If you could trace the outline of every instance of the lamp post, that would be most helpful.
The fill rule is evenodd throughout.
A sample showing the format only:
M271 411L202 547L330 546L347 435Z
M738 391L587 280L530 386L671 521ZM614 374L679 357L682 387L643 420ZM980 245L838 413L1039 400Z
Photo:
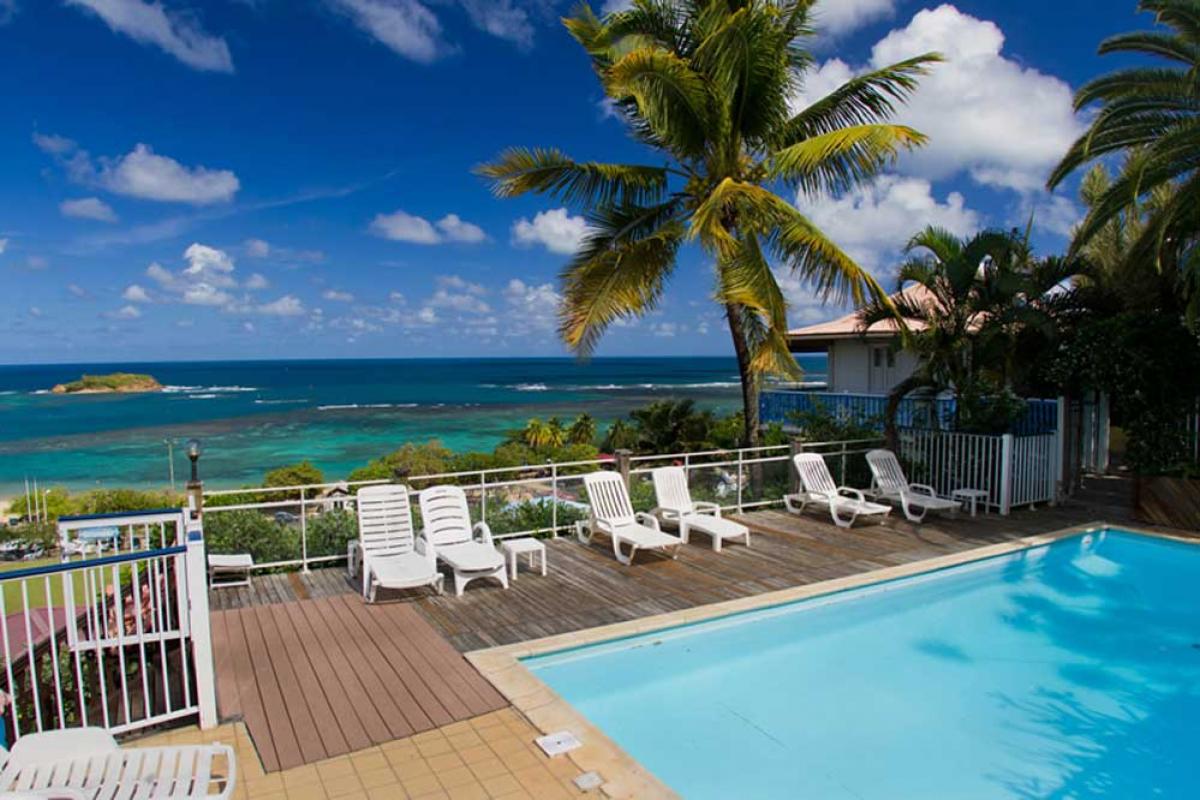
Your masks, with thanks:
M198 462L202 449L200 440L192 438L187 443L187 456L191 464L190 478L186 486L192 519L197 520L201 518L203 507L203 485L198 472Z
M175 471L173 457L173 440L169 438L163 439L168 451L169 478L170 482L171 492L174 493L176 489Z

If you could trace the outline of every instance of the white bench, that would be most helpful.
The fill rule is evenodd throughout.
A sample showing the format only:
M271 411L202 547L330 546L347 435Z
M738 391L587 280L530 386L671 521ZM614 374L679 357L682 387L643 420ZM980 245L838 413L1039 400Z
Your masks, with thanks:
M213 588L247 586L250 582L250 573L254 566L253 557L247 553L240 554L208 554L208 561L210 584ZM233 578L217 582L218 576L230 576Z

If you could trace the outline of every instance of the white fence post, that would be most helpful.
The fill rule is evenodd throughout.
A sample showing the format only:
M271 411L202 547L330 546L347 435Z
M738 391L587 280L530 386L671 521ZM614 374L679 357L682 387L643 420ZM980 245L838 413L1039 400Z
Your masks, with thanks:
M185 561L189 619L200 723L202 729L212 728L218 724L216 701L215 674L212 647L205 547L202 523L197 520L186 520L186 550Z
M1011 508L1013 469L1013 446L1014 440L1012 434L1003 434L1001 438L1001 456L1000 495L999 502L1001 515L1009 515Z

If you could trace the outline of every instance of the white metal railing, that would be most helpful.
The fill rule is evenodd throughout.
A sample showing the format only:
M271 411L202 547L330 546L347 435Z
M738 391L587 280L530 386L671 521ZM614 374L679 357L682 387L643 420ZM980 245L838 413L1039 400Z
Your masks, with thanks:
M910 481L931 485L940 496L950 497L956 489L976 489L987 493L986 506L1006 515L1016 506L1055 502L1057 497L1061 440L1057 433L1026 436L975 434L917 429L903 429L900 433L900 454L907 463Z
M60 556L64 561L75 556L100 555L168 547L183 542L183 518L180 509L163 508L144 511L64 516L56 521L59 543Z
M81 726L101 726L117 734L197 714L204 725L215 724L215 688L213 683L203 536L198 525L185 538L185 512L176 510L172 524L178 538L166 546L135 549L103 556L0 572L0 631L0 684L11 701L4 713L13 739L25 733ZM135 527L144 524L146 515L108 515L110 524Z

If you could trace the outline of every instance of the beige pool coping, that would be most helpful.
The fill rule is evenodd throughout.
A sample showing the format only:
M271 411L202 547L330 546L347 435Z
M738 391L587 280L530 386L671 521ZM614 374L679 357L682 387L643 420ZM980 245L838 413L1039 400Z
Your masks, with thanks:
M948 555L849 576L655 616L466 653L466 658L542 733L569 730L584 744L566 756L582 772L595 771L605 779L600 791L607 797L652 800L656 798L679 798L678 794L644 767L522 664L520 659L705 621L926 573L1043 546L1065 538L1111 528L1147 536L1197 544L1195 539L1118 523L1096 521Z

